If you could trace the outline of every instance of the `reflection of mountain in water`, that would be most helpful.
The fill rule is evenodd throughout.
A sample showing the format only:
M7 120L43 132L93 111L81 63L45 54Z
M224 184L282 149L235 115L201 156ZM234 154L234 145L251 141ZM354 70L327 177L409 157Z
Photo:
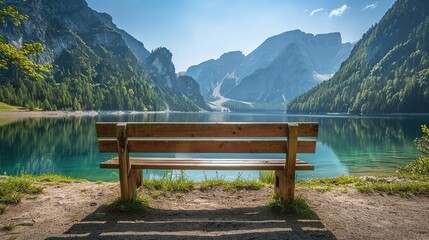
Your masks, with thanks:
M96 143L95 130L92 118L77 118L70 117L66 118L31 118L9 124L0 128L0 134L2 137L0 140L0 162L3 171L9 174L13 174L30 173L34 174L49 173L66 174L72 172L80 172L79 177L88 177L84 174L88 171L93 172L87 168L98 167L96 159L99 155L97 149L92 148Z
M320 125L319 140L329 146L336 154L342 163L346 165L350 173L363 173L390 170L388 171L393 171L399 166L403 165L414 159L419 155L412 142L420 133L419 127L425 119L407 118L395 118L391 119L385 118L355 118L319 118Z

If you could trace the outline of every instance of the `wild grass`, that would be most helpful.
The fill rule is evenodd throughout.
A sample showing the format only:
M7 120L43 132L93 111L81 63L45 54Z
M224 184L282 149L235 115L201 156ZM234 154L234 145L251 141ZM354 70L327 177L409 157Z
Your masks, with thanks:
M375 192L380 193L385 193L389 195L393 195L398 194L402 196L415 195L424 195L429 196L429 182L414 182L395 182L391 183L383 182L365 182L355 187L361 192L366 193L371 193Z
M305 198L301 196L297 196L291 203L285 203L277 194L273 194L271 202L268 206L274 211L283 214L297 214L302 215L308 217L310 217L314 215L314 213L307 203Z
M224 189L227 190L257 190L264 186L265 185L261 182L257 180L249 180L237 179L233 181L227 181L224 185Z
M113 202L107 205L107 209L111 212L132 213L136 213L145 212L149 206L150 202L149 198L147 196L143 195L133 195L133 196L130 201L125 201L120 197L116 198Z
M236 179L232 181L228 181L224 179L217 179L219 178L211 179L207 179L202 181L198 183L198 188L201 190L207 190L216 187L223 187L224 190L257 190L264 186L265 184L257 180L245 180L238 177Z
M3 225L2 229L6 231L12 231L15 227L16 226L12 223L7 223L3 224Z
M198 186L200 190L207 190L215 187L222 186L223 186L229 182L223 179L207 179L198 183Z
M37 194L42 193L43 187L35 185L35 183L64 183L81 182L85 180L81 179L78 179L70 177L57 175L52 175L47 175L34 176L30 175L12 176L7 176L0 178L0 204L17 204L26 195L32 195L28 198L33 198ZM0 213L4 210L1 206L0 208Z
M27 177L37 182L60 183L74 183L87 181L85 179L73 178L73 177L57 175L49 174L45 174L43 175L36 176L28 175L23 175L23 177Z
M0 204L0 215L6 212L7 206L8 205Z
M151 191L160 191L165 193L169 191L176 192L187 192L195 188L195 182L189 179L185 171L178 171L175 175L173 171L168 171L162 178L158 179L144 179L143 184L145 188Z
M315 190L320 192L324 192L332 190L334 188L345 188L355 186L360 183L361 183L361 181L358 177L352 176L337 176L339 177L323 178L319 178L306 180L298 181L296 185L298 188L303 187L309 187Z
M403 196L408 195L422 195L429 196L429 181L425 180L418 180L402 179L397 175L386 175L382 177L366 178L361 178L354 176L343 176L328 178L324 178L299 181L297 184L298 187L307 187L322 192L329 191L335 188L341 188L345 189L352 187L363 193L382 193L391 195L396 194ZM395 178L399 181L383 181L379 179L391 177Z
M15 204L19 202L25 194L36 194L41 193L43 188L39 186L34 186L34 180L30 179L26 177L18 177L10 176L0 180L0 203L5 204Z
M259 172L259 181L266 184L270 184L270 185L274 184L275 180L275 172L273 171L266 170L262 170L260 171Z

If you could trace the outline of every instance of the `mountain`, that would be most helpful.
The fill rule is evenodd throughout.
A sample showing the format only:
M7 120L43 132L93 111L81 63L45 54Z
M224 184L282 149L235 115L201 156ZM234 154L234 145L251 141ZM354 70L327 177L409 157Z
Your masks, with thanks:
M265 68L257 70L252 74L244 78L239 85L228 93L226 97L236 100L260 103L271 102L280 104L294 97L299 93L311 88L321 81L313 79L313 74L311 62L308 59L303 49L295 43L290 43L283 51L272 63Z
M279 110L284 109L286 103L295 97L325 80L329 79L339 68L341 64L349 55L353 46L349 43L342 43L340 32L314 35L297 30L293 30L269 38L247 56L243 56L241 52L233 52L224 54L217 60L210 60L189 68L186 73L196 79L202 87L202 94L207 101L211 101L234 110Z
M253 73L257 70L265 68L275 60L278 56L285 48L289 44L302 39L306 38L307 34L299 30L291 30L278 35L273 36L267 39L259 46L247 56L243 62L237 70L237 76L241 79Z
M6 6L11 4L17 7L20 12L29 16L29 20L24 20L20 26L15 26L11 23L0 25L0 33L6 41L20 48L23 43L40 42L44 45L44 51L31 58L38 63L52 65L52 70L44 80L36 81L25 76L21 76L19 72L12 68L0 72L0 101L6 102L10 104L50 110L60 109L67 110L88 110L92 109L113 110L164 110L170 105L169 100L165 96L176 95L179 100L188 98L175 89L165 89L162 82L152 78L143 64L151 55L143 44L124 31L117 28L108 14L97 12L89 8L84 0L57 1L43 0L22 1L18 0L6 0L2 3ZM196 111L201 110L194 101L190 104L183 102L183 104L177 104L177 108L170 107L171 110L189 110Z
M184 76L177 77L174 64L172 62L172 53L167 49L162 47L153 51L147 58L144 63L145 67L146 67L151 78L157 82L159 88L158 92L160 92L167 105L167 109L179 109L183 111L195 111L201 109L208 110L204 100L200 93L200 88L197 82L192 77Z
M228 90L224 89L223 91L227 91L231 89L236 86L235 81L234 72L236 68L240 65L245 57L239 50L234 52L230 52L223 54L220 58L215 60L213 59L206 61L195 66L192 66L187 69L186 74L198 80L199 85L200 83L201 91L202 95L208 99L212 96L213 90L217 85L223 81L225 77L229 76L228 79L232 79L234 83Z
M292 113L319 113L334 112L370 114L387 113L429 113L429 2L418 0L397 0L380 21L366 32L354 48L348 59L342 65L338 72L329 80L315 87L291 101L287 107L287 111Z
M227 97L235 100L258 103L271 103L284 109L283 104L289 101L295 97L327 79L337 70L341 62L345 60L351 50L351 43L343 44L341 41L341 35L337 33L314 35L296 31L292 31L270 38L253 52L245 59L259 59L255 56L263 56L261 61L252 61L256 64L251 65L248 69L253 69L256 65L260 66L266 62L266 56L273 56L273 53L268 46L272 44L274 49L278 49L282 42L286 42L286 46L281 52L277 54L273 61L266 66L243 78L238 86L230 91L226 96Z

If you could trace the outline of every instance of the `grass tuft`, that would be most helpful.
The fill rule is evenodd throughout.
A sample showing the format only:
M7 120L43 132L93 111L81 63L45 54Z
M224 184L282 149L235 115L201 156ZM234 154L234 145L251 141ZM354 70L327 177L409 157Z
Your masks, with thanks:
M264 186L264 183L261 182L257 180L245 180L237 178L237 179L233 181L229 181L222 179L211 179L205 180L199 183L198 185L200 190L207 190L215 187L222 186L224 190L257 190Z
M195 185L195 182L190 180L177 180L179 179L170 180L162 178L163 179L144 179L144 183L143 184L145 188L152 191L155 190L166 192L166 191L181 192L185 192L189 191L193 189Z
M271 185L274 184L275 180L275 172L273 171L266 170L263 170L259 171L259 181L263 183Z
M265 185L261 182L257 180L247 180L237 179L235 180L230 182L226 182L224 186L224 189L227 190L232 190L230 189L239 190L244 190L242 189L249 190L258 190Z
M199 189L202 190L207 190L216 187L220 186L224 186L226 183L227 185L227 181L223 179L209 179L199 182Z
M8 205L0 204L0 215L6 212L7 206Z
M33 185L34 181L28 178L24 177L16 177L10 176L0 180L0 203L7 204L15 204L19 202L25 194L36 194L41 193L43 189L42 187Z
M281 197L276 194L275 193L272 197L272 201L271 202L268 206L274 211L283 214L297 214L302 215L307 217L311 217L314 216L314 212L312 210L308 205L304 197L300 196L295 197L294 201L290 203L285 203L281 198Z
M5 225L4 223L2 229L6 231L12 231L15 227L16 226L12 223L6 223Z
M116 198L113 202L108 205L107 204L107 209L112 212L130 213L133 212L145 212L149 206L150 201L148 197L144 195L134 195L131 199L130 201L125 201L120 197Z
M167 172L162 178L158 179L143 179L143 186L148 190L156 193L154 194L158 196L162 194L167 196L167 192L187 192L192 190L195 186L195 182L189 179L184 170L176 172L178 173L174 175L172 174L175 172L171 171Z

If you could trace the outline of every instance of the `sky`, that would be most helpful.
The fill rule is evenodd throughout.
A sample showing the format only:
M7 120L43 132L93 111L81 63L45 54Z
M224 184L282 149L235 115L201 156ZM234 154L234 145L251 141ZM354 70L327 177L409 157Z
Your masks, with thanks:
M219 58L223 53L240 50L246 55L262 44L265 39L291 30L299 29L305 32L314 34L336 32L341 32L343 42L353 42L359 40L364 33L373 25L379 21L386 12L393 4L395 0L251 0L110 0L87 0L89 7L99 12L105 12L113 17L113 22L120 28L126 31L144 44L146 48L150 51L158 47L166 47L173 53L173 62L176 67L176 72L186 71L188 67L195 65L207 60Z

